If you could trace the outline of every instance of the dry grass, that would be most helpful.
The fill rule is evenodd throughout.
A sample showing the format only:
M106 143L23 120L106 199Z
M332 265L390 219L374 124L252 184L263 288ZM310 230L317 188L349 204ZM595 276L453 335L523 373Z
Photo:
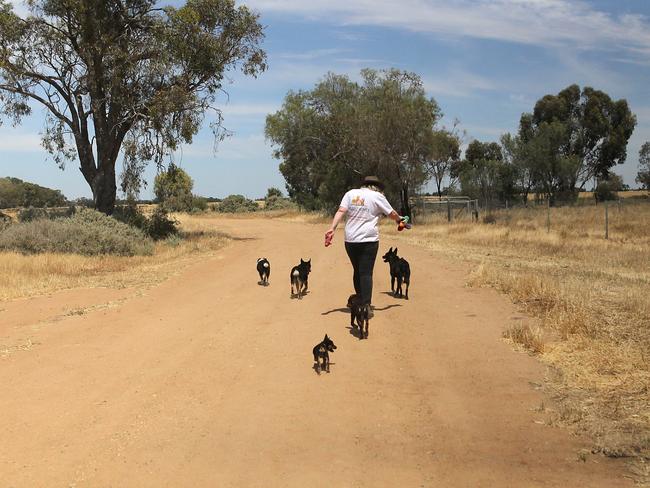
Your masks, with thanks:
M476 267L469 280L471 286L492 286L507 294L526 311L539 318L539 329L518 328L506 330L504 336L526 347L551 366L558 375L549 379L548 386L559 401L556 416L558 423L570 424L593 437L595 450L614 456L629 456L646 463L650 458L650 204L639 202L609 207L609 241L604 239L604 206L595 206L551 209L551 230L546 229L546 209L524 209L496 212L494 225L465 221L448 224L443 216L433 216L413 227L410 232L397 234L392 227L385 229L397 238L433 249L437 252L473 263Z
M94 256L90 257L68 254L56 254L50 253L27 256L16 253L0 253L0 275L4 278L0 282L0 301L16 298L39 295L59 290L80 287L109 287L120 288L134 286L147 286L160 282L178 271L198 257L208 255L226 245L228 237L216 231L214 221L201 215L180 215L174 216L180 221L184 239L174 238L156 243L153 256L122 257L118 256Z

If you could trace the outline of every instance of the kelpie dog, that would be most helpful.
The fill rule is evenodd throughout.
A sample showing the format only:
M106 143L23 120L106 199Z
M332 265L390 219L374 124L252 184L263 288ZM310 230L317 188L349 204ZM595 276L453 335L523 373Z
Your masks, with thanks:
M314 360L316 364L315 367L316 371L319 375L323 367L328 374L330 372L329 363L330 365L329 356L329 352L333 352L337 347L331 339L326 334L323 341L316 345L313 349L313 354Z
M408 300L408 293L410 282L410 264L403 258L398 257L397 252L397 248L393 251L392 246L383 257L383 261L389 263L391 279L391 290L395 297L402 297L402 283L406 284L406 291L404 298ZM395 282L397 279L397 289L395 289Z
M291 286L291 299L295 296L301 299L308 289L308 276L311 270L311 259L304 261L302 259L299 265L293 267L290 274ZM294 291L294 285L295 287L295 294Z
M368 331L370 316L370 305L361 303L361 299L358 295L354 294L348 298L348 303L347 305L351 313L351 321L350 323L351 327L359 329L359 339L368 338ZM365 324L365 333L364 330L364 322Z
M270 264L267 258L259 258L257 261L257 270L259 274L260 278L259 284L264 286L268 286L269 282L270 272Z

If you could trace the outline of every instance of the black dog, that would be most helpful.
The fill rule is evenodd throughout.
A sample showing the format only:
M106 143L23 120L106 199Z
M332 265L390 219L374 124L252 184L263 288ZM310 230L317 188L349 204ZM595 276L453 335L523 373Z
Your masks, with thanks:
M402 283L406 284L406 291L404 298L408 300L408 294L410 283L410 264L403 258L398 257L397 252L397 248L393 251L392 246L383 257L383 261L389 263L391 279L391 290L395 297L402 297ZM395 289L395 282L397 279L397 289Z
M317 373L320 375L321 370L324 368L328 374L330 372L329 363L330 365L329 356L329 352L333 352L337 347L331 339L326 334L322 342L314 346L313 351L314 362L316 363L315 368Z
M350 323L351 327L359 329L359 339L368 338L368 331L370 316L370 305L366 304L362 304L360 297L354 293L348 299L348 303L347 305L351 313L351 321ZM364 330L364 322L365 324L365 333Z
M307 292L308 286L308 276L311 270L311 260L305 261L301 260L299 265L293 267L290 274L291 286L291 298L297 295L299 299ZM294 291L294 285L295 287L295 294Z
M260 276L260 280L259 284L264 286L268 286L269 282L270 272L270 265L269 261L265 258L259 258L257 261L257 270Z

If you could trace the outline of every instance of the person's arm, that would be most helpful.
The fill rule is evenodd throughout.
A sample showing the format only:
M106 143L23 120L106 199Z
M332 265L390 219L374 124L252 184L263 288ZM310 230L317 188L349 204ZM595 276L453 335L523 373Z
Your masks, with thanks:
M330 228L326 231L325 236L325 243L326 247L330 245L334 235L334 233L338 225L347 211L347 208L340 206L333 218Z
M389 218L393 220L398 224L403 219L392 207L388 201L383 194L380 194L377 201L378 206L383 213Z
M404 218L398 214L393 209L390 214L387 215L387 217L393 220L397 223L399 224L399 222Z

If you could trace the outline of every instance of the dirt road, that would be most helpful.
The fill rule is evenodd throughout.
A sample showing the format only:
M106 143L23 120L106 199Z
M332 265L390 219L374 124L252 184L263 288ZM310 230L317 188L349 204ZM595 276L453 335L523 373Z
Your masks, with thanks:
M0 487L271 487L629 487L622 465L596 455L577 460L583 444L566 431L544 425L545 416L536 410L545 398L532 386L542 380L544 371L538 362L501 341L501 331L509 322L527 319L494 291L465 287L467 269L422 249L400 245L400 253L410 259L412 270L411 301L397 300L385 293L390 288L387 266L378 260L375 270L375 318L371 321L369 341L360 341L351 334L343 307L351 290L351 272L339 233L332 248L324 249L320 226L257 219L224 220L220 228L240 238L214 258L200 262L158 286L140 293L136 290L112 291L110 298L118 304L66 316L65 309L101 304L100 294L91 290L0 304L0 367L2 435L0 439ZM302 300L289 299L289 270L301 257L312 258L311 293ZM315 375L310 350L327 332L339 347L332 357L331 374ZM258 287L255 260L266 255L272 264L271 286ZM384 235L380 252L393 243Z

